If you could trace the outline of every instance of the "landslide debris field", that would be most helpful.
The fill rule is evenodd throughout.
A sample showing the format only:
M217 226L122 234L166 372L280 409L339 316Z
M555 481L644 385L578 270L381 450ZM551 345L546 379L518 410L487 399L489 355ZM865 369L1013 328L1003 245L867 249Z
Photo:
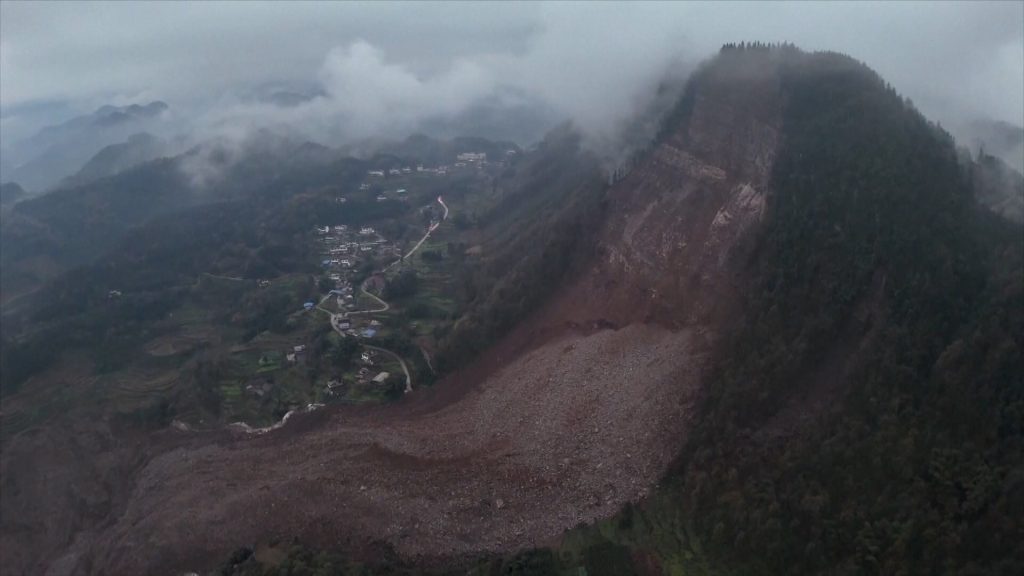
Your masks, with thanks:
M361 410L346 408L307 416L265 436L227 438L198 447L172 448L142 467L123 516L88 542L95 564L122 573L210 565L235 546L297 536L316 545L352 545L368 539L384 539L402 555L413 558L521 548L551 540L569 527L614 513L622 503L641 497L657 480L681 445L701 360L689 332L671 332L652 326L634 325L623 329L564 335L516 359L475 388L455 377L436 390L412 395L403 404Z
M591 257L544 299L543 305L473 361L428 389L415 390L394 406L332 406L290 419L284 427L262 435L167 429L135 441L119 439L97 448L93 436L73 431L58 435L64 450L36 450L46 433L26 431L4 446L3 548L17 551L3 570L15 573L39 573L58 568L67 573L144 574L207 569L239 546L261 546L297 538L314 547L356 550L382 540L407 560L447 559L489 551L506 551L550 543L568 528L612 515L623 504L645 496L683 447L716 342L735 320L735 303L751 233L759 227L778 140L775 107L761 105L774 90L733 91L730 77L708 83L721 97L695 97L691 120L664 140L627 177L609 188ZM103 458L48 460L49 453L101 454ZM753 136L742 140L721 137L735 132ZM52 510L33 507L36 502L51 502ZM39 475L53 466L60 474Z

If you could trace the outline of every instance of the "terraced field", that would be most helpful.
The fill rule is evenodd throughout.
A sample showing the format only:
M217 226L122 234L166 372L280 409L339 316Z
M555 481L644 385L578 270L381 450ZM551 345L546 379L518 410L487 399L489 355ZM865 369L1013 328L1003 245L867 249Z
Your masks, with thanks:
M107 399L105 404L112 407L117 412L130 412L148 407L168 397L170 393L179 380L177 373L169 370L161 371L143 367L133 367L133 368L102 377L99 382Z

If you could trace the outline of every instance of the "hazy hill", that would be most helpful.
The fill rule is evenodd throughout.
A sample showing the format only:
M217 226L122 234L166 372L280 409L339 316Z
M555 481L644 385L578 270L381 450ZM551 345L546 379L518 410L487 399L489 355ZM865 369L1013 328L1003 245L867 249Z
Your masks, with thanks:
M0 205L7 206L15 203L27 197L27 193L15 182L7 182L0 185Z
M43 128L33 136L15 144L4 152L10 156L4 163L10 166L10 174L5 174L5 178L16 181L31 191L44 191L57 184L61 179L78 171L89 159L106 146L124 141L132 135L159 127L162 115L169 109L166 103L155 101L146 105L112 106L103 106L91 114L77 117L60 124Z
M1013 169L997 156L987 154L982 149L971 165L971 170L975 194L980 202L1001 216L1018 223L1024 222L1024 175Z
M1024 172L1024 127L1018 126L1002 121L983 121L979 120L968 124L960 130L966 138L965 144L970 146L975 153L983 152L988 155L997 157L1018 172Z
M98 179L113 175L140 164L168 155L172 148L161 139L148 133L143 132L131 136L124 142L109 145L99 151L82 166L80 170L71 176L61 181L60 187L72 187L89 183Z
M243 142L211 141L177 156L148 161L111 176L75 186L65 187L20 203L4 214L0 234L4 247L1 261L5 271L1 284L4 301L37 287L72 267L99 259L131 230L144 225L152 219L193 207L228 201L272 202L300 191L310 182L320 182L340 161L336 153L320 145L283 138L262 132Z

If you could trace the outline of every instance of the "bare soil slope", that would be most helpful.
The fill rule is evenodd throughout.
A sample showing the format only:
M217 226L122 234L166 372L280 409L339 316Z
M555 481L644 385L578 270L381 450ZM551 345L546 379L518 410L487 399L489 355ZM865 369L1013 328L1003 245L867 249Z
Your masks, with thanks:
M5 565L4 572L41 573L46 566L72 572L102 574L171 573L213 565L233 548L298 536L317 546L354 546L379 538L410 559L512 549L546 542L574 525L612 514L625 502L640 498L658 479L681 446L716 337L733 316L732 294L743 284L736 267L762 217L779 131L777 86L769 68L754 70L717 69L691 95L692 113L625 178L609 191L609 211L595 262L475 363L428 391L414 393L399 405L374 409L339 409L309 416L263 437L214 437L183 442L176 431L163 432L155 456L139 469L125 504L38 564ZM4 532L9 535L11 506L4 500Z

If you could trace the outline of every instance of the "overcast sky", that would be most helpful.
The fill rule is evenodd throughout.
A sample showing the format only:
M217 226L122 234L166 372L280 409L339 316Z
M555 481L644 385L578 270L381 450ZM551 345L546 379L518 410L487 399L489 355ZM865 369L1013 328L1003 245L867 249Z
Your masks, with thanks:
M343 110L358 131L371 132L386 121L391 129L424 114L450 114L503 85L514 86L538 97L554 109L600 131L635 105L639 94L673 62L693 62L710 56L722 43L741 40L790 41L807 50L829 49L844 52L869 64L933 118L951 123L958 117L983 116L1024 125L1024 3L833 3L555 3L299 3L17 2L0 2L0 107L6 139L41 122L54 123L101 104L165 100L178 110L193 110L230 119L215 103L232 102L240 90L271 82L324 86L329 97L293 113L304 119Z

